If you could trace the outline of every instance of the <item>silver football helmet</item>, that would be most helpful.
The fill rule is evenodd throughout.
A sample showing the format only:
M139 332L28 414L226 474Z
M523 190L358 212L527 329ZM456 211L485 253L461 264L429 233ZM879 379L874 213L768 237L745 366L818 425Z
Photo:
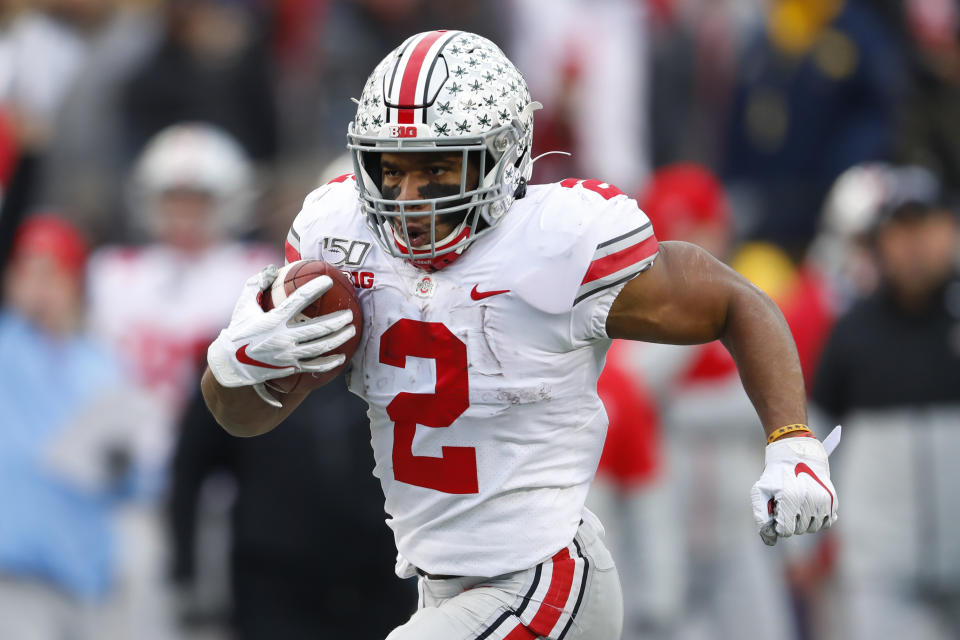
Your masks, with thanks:
M532 100L522 75L494 43L478 35L460 31L431 31L412 36L384 58L369 77L358 103L358 109L347 136L367 225L387 252L428 270L439 269L456 259L468 245L496 226L517 197L522 197L530 173L534 110L541 106ZM381 153L428 152L463 154L458 194L404 201L385 198L381 190ZM413 249L405 220L430 215L430 244ZM436 236L437 215L463 215L463 221L443 239ZM468 184L467 169L470 162L479 163L479 184Z
M234 235L248 230L251 220L256 192L254 185L254 168L245 151L232 136L220 128L207 123L187 122L172 125L162 130L149 140L136 163L133 175L131 195L134 212L138 217L138 224L153 236L158 235L161 221L156 211L157 199L165 192L178 189L192 190L208 194L213 201L213 215L210 220L211 230L216 236Z

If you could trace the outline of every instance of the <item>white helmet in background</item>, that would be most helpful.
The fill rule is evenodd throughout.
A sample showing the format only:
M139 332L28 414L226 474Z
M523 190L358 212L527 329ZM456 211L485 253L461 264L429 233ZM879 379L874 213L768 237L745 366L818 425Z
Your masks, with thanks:
M823 209L821 224L825 232L847 238L870 232L880 221L884 214L901 205L910 202L928 202L936 200L940 187L937 177L926 168L914 165L896 166L879 162L871 162L853 166L842 173L835 181L826 198Z
M534 110L541 105L531 100L527 85L519 71L493 42L477 35L461 31L431 31L412 36L384 58L368 79L358 103L357 114L348 129L348 149L352 153L358 189L369 228L387 252L428 270L438 269L455 260L469 244L497 225L516 198L522 197L531 172L531 151ZM463 162L458 194L405 202L384 198L381 192L380 153L416 152L461 153ZM405 219L430 215L430 245L412 250ZM436 238L436 216L459 213L465 219L445 238ZM479 185L467 184L468 159L479 163ZM407 209L427 204L428 211ZM391 222L400 220L398 231Z
M926 168L914 165L896 166L880 162L869 162L850 167L835 180L825 199L821 214L820 231L810 250L810 255L830 281L841 308L874 289L879 281L879 273L870 249L869 237L889 214L902 205L913 202L933 202L938 198L940 183L936 176Z
M255 192L253 167L245 151L235 139L219 127L204 123L182 123L170 126L155 135L146 145L135 166L132 184L135 215L140 226L155 236L161 233L159 210L160 197L166 193L180 191L203 193L211 198L212 209L207 230L213 237L222 237L241 233L249 229Z

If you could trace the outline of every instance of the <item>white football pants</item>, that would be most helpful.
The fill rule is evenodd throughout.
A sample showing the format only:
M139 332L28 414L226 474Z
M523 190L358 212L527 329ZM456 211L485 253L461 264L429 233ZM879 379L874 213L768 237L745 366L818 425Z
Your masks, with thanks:
M611 555L602 542L603 529L589 518L581 524L573 542L549 559L529 569L492 578L481 578L419 579L420 600L417 611L408 622L392 632L386 640L533 640L540 637L555 640L619 640L622 628L623 604L620 582Z

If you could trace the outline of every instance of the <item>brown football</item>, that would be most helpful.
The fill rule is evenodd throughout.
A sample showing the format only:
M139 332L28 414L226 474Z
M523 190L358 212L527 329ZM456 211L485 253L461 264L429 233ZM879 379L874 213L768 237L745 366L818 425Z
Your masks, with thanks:
M310 390L327 384L339 374L350 360L359 342L362 328L362 314L359 300L352 282L345 274L325 261L309 259L293 262L281 268L277 278L272 287L264 292L260 304L266 312L307 282L321 275L327 275L333 280L333 286L295 317L295 321L303 321L344 309L352 309L356 335L338 348L329 353L343 353L346 357L344 364L330 371L322 373L299 373L268 381L266 385L275 390L285 393Z

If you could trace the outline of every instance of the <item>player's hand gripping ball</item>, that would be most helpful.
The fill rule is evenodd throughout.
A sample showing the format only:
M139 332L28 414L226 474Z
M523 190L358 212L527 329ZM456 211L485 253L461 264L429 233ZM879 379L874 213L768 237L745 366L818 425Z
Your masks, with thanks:
M272 286L264 291L261 301L262 308L267 312L304 284L322 275L328 275L333 281L332 287L294 318L294 322L305 322L310 319L345 309L351 309L356 334L345 343L324 355L341 354L345 356L344 364L332 370L321 373L304 372L267 381L266 386L281 392L305 391L325 385L335 378L348 364L359 342L362 328L362 313L357 294L351 280L337 268L322 260L307 259L293 262L279 269L277 277Z

